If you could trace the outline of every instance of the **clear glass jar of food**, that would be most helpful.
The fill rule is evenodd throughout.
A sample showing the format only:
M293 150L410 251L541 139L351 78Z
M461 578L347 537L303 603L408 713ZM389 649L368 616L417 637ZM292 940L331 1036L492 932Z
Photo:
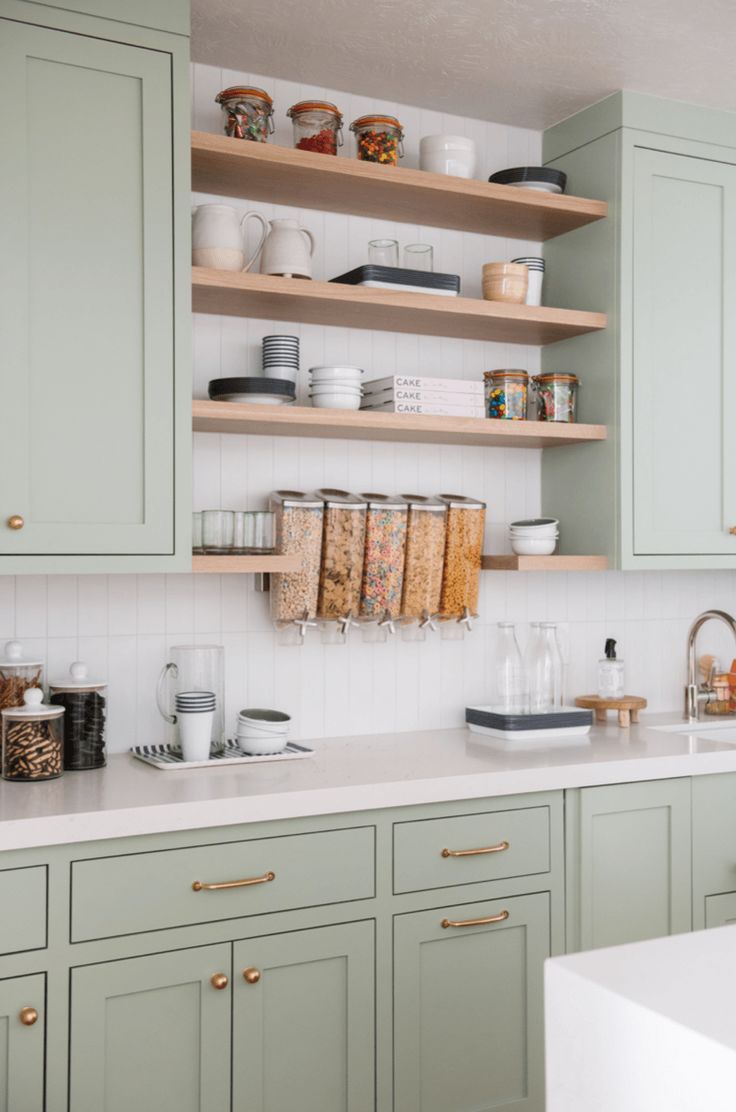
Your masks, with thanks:
M569 374L548 373L537 376L532 380L537 398L537 420L548 421L575 423L577 416L577 395L579 384L577 376Z
M298 571L272 573L270 577L270 610L272 619L278 628L282 629L293 623L303 638L309 623L313 624L316 616L319 586L323 523L323 504L321 499L299 491L282 490L273 492L269 499L269 510L274 513L274 522L276 551L280 554L297 556L301 565Z
M440 499L413 494L401 495L409 504L401 615L406 622L416 622L422 625L430 624L439 615L445 548L447 507Z
M321 498L324 506L324 528L317 617L323 621L343 621L358 617L360 603L365 540L367 507L364 499L342 490L326 488L316 491L316 497Z
M343 118L338 108L331 102L309 100L299 102L288 109L287 114L293 121L294 137L294 145L297 149L332 155L336 155L338 147L343 145L343 134L342 130Z
M225 115L224 132L230 137L266 143L269 135L274 132L273 115L273 101L270 95L260 88L235 86L228 88L218 93L215 99L221 106Z
M24 694L22 707L5 707L2 712L2 775L4 779L18 781L42 781L58 778L63 772L63 707L43 704L43 691L39 688L28 688Z
M373 493L363 493L362 498L367 502L365 549L359 613L360 618L369 621L392 621L400 617L408 515L408 506L402 498Z
M380 115L364 115L352 122L349 127L356 137L358 159L385 164L396 165L404 153L403 144L404 132L401 124L395 117Z
M78 660L70 666L68 678L49 683L49 704L64 707L64 769L69 770L87 770L104 767L106 763L106 722L107 684L103 681L89 679L87 664Z
M472 618L477 617L481 562L485 523L485 503L465 496L442 494L439 499L447 506L446 539L440 608L442 620L454 619L469 624Z
M497 370L484 372L486 408L486 416L494 419L525 420L527 416L528 386L528 373L523 370Z
M16 641L10 641L5 644L3 656L0 660L0 710L9 707L22 706L25 691L31 688L44 688L44 665L40 660L25 659L22 645Z

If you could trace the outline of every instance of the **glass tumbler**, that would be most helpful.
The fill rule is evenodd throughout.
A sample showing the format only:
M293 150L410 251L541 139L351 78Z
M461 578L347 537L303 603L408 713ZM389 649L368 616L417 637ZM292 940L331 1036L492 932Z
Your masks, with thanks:
M369 241L369 263L376 265L394 267L398 267L399 255L398 253L399 247L398 241L394 239L378 239Z
M232 511L212 510L204 510L202 514L202 539L204 551L208 553L223 553L230 552L233 546L234 524L234 515Z
M428 244L417 243L405 245L403 253L404 266L409 269L428 272L433 272L433 247Z

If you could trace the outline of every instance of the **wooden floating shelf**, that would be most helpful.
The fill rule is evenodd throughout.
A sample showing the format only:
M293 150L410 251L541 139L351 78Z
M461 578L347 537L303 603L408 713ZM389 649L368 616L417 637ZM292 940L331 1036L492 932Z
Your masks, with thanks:
M495 555L483 555L482 560L482 569L494 571L605 571L609 563L605 557L577 555L572 556L560 555L543 556Z
M192 569L193 573L216 574L247 573L266 573L298 571L301 565L298 556L266 554L262 555L254 554L252 555L193 555L192 560Z
M598 425L534 422L518 422L478 418L453 418L365 411L347 411L307 407L243 404L195 399L193 403L193 431L274 436L289 436L496 447L546 448L574 443L606 440L606 426Z
M223 135L194 131L192 135L192 186L195 191L358 215L541 242L607 216L606 202L534 191L425 172L411 168L383 166L348 157L336 157L288 148L233 139Z
M475 299L390 291L333 283L194 267L193 272L193 308L195 312L302 322L315 324L533 345L547 344L606 328L606 314L582 311L520 305Z

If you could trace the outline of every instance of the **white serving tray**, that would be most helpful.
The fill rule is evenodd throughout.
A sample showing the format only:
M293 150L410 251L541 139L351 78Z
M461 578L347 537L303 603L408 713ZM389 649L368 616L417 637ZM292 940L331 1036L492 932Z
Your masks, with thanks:
M242 752L239 747L228 741L222 750L216 753L207 761L184 762L180 748L166 744L131 747L130 752L132 756L163 771L181 770L218 767L229 765L242 765L276 761L285 761L304 758L312 756L315 751L291 741L283 752L266 755L249 755Z

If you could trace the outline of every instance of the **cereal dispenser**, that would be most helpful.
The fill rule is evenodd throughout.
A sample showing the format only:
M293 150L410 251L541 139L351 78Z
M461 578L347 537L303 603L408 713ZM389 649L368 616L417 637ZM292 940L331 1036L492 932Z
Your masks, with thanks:
M401 497L366 492L363 496L367 504L365 546L359 615L367 640L383 640L386 634L395 632L395 622L400 618L407 529L408 505Z
M440 612L443 636L450 637L472 627L472 619L477 616L480 574L485 521L485 503L461 495L443 494L438 497L447 506L447 521L445 555L440 602Z
M439 616L445 548L447 507L441 499L405 493L402 498L408 502L408 523L402 596L401 617L405 627L404 636L408 639L423 639L427 628L435 629Z
M320 578L320 562L322 547L323 517L324 508L322 499L299 491L284 490L272 492L268 506L275 516L275 536L277 553L299 557L300 567L298 571L273 573L270 578L270 602L271 616L277 628L287 636L291 634L301 643L308 628L315 628Z
M317 616L323 623L336 623L340 636L344 637L352 626L356 625L360 607L366 524L367 505L363 499L343 490L324 488L316 492L316 497L322 500L324 507L324 525ZM329 628L322 630L329 639Z

